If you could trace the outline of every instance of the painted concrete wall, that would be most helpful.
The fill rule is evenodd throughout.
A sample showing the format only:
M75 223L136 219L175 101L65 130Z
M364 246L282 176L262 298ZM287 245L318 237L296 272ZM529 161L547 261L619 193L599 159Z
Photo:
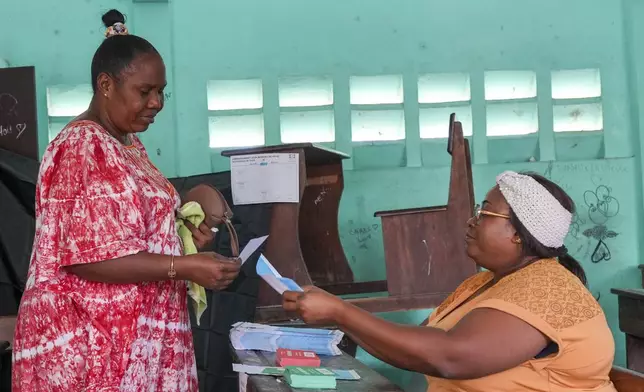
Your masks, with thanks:
M644 45L644 4L633 0L550 0L515 2L508 0L405 1L379 0L348 0L331 4L318 1L186 0L163 3L134 3L128 0L68 0L63 3L31 0L0 0L0 56L13 65L36 65L37 71L41 151L48 141L46 86L89 84L89 65L93 52L102 39L101 13L114 6L129 16L129 29L153 42L166 60L169 82L167 103L156 124L142 137L154 161L169 178L228 169L228 162L209 146L207 94L207 80L259 78L263 79L264 119L267 145L281 142L277 86L279 77L330 75L334 83L335 141L328 144L353 156L345 166L345 190L340 209L340 230L343 244L356 277L361 280L384 279L384 265L380 222L372 216L375 211L442 204L447 198L448 172L444 139L420 139L416 79L422 73L461 72L470 74L474 135L470 138L473 150L475 193L479 201L493 184L495 175L505 169L538 171L561 184L577 202L578 216L567 245L587 270L592 291L599 296L617 340L617 364L624 364L624 342L617 326L617 300L609 293L612 287L638 287L642 212L642 142L640 120L644 112ZM349 76L396 74L403 76L406 137L400 142L351 142L351 106L349 102ZM537 73L540 134L522 137L486 138L483 72L490 70L532 70ZM601 72L604 132L584 134L554 134L549 74L554 69L598 68ZM407 373L389 368L361 352L360 358L410 390L422 388L420 381ZM425 311L382 315L397 322L418 323L427 316ZM591 255L607 255L611 256L594 263Z

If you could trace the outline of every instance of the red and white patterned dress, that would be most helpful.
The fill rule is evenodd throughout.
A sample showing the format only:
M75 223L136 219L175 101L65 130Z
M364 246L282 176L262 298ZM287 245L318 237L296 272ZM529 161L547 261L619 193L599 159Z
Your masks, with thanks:
M198 391L198 385L192 337L187 307L186 284L180 280L131 284L110 284L87 281L65 271L64 266L110 260L141 252L181 255L181 247L175 224L175 211L180 202L176 191L150 161L138 138L132 137L132 146L124 146L94 122L82 121L68 125L49 145L41 163L36 198L36 233L27 284L18 315L13 352L13 391L65 391Z

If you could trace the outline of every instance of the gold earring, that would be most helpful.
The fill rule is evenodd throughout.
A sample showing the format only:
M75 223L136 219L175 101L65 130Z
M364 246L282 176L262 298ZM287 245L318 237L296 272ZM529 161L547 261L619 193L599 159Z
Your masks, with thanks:
M522 242L520 238L515 238L517 239L513 239L512 242L516 244L521 244Z

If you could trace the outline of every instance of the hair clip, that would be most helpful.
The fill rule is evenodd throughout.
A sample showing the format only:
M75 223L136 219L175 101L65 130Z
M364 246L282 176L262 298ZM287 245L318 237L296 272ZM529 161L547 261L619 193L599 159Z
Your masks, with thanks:
M117 35L128 35L129 33L127 28L124 23L118 22L116 22L116 23L106 29L105 35L107 39L108 38Z

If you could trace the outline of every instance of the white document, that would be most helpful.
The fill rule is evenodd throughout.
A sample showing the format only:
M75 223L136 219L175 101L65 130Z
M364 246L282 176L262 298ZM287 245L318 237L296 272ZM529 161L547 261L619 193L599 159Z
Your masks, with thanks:
M299 153L270 153L268 154L242 155L231 157L231 176L233 203L237 205L272 203L299 203Z
M268 235L252 239L251 239L240 253L241 264L243 265L248 259L265 241L268 237Z
M276 270L263 254L259 257L256 269L258 275L276 291L281 295L286 291L303 291L301 287L296 282L289 278L282 277L280 273Z

